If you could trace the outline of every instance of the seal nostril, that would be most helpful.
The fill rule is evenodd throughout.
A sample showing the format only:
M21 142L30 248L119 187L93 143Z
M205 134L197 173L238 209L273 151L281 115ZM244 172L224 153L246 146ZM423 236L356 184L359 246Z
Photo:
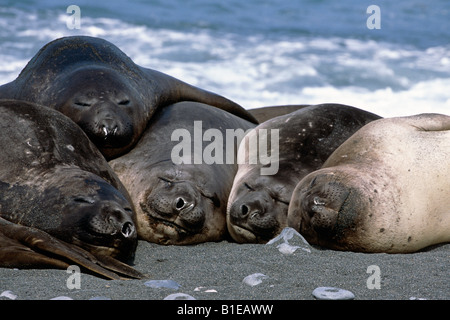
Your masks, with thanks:
M248 214L249 210L249 209L246 205L242 205L241 208L241 212L243 216L246 216Z
M109 135L114 135L116 134L118 129L117 125L113 124L111 124L105 123L101 125L101 130L105 138Z
M124 237L128 238L128 237L132 236L132 235L134 231L134 227L132 223L131 222L127 222L123 224L121 231L124 236Z
M179 197L178 199L177 197L176 208L176 209L180 210L185 206L185 202L183 198Z

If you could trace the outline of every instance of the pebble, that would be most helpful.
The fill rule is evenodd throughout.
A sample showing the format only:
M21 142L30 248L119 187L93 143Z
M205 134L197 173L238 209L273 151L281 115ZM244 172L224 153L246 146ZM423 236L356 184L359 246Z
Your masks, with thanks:
M171 294L164 298L163 300L196 300L195 298L187 294L181 293L173 293L175 294Z
M59 296L57 297L49 299L51 300L73 300L73 298L66 296Z
M317 287L312 293L315 298L321 300L353 300L356 296L351 292L350 291L334 287Z
M252 287L261 284L264 278L265 279L269 277L261 273L256 273L247 276L243 279L243 283L244 283Z
M0 295L0 297L4 297L9 299L14 300L17 298L17 294L16 296L12 291L8 290L7 291L3 291Z
M197 287L193 290L197 292L202 291L208 293L217 293L217 290L213 289L207 289L204 287Z
M112 300L111 298L103 296L95 296L97 297L93 297L88 300Z
M306 252L311 253L311 247L304 237L294 229L290 227L287 227L282 230L280 234L271 240L266 244L270 246L279 243L276 247L281 253L288 255L293 254L298 248Z
M152 288L167 288L177 290L182 286L176 282L172 280L150 280L144 283L144 285L145 285Z

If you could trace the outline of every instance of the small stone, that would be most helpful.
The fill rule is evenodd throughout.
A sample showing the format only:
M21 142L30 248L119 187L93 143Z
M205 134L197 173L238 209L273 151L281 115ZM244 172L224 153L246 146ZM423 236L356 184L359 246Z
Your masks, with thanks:
M113 299L103 296L95 296L97 297L93 297L88 300L111 300Z
M351 292L350 291L334 287L317 287L312 293L314 297L320 300L353 300L356 296Z
M172 280L151 280L144 283L144 285L145 285L152 288L167 288L176 290L180 288L182 286L176 282Z
M199 286L201 287L197 287L193 290L196 292L197 292L201 291L209 293L216 292L218 291L214 289L206 289L206 287Z
M242 282L252 287L260 284L261 282L262 284L262 280L267 278L269 277L261 273L256 273L245 277Z
M306 252L311 253L311 247L307 241L305 240L303 236L294 229L290 227L285 227L279 235L269 241L266 245L270 245L268 246L279 244L275 247L282 253L288 255L293 254L298 248Z
M195 298L187 294L181 293L173 293L175 294L171 294L164 298L163 300L196 300Z
M0 297L4 297L9 299L14 300L17 298L17 294L16 296L12 291L8 290L7 291L3 291L0 295Z
M56 297L49 300L73 300L73 298L66 296L60 296Z

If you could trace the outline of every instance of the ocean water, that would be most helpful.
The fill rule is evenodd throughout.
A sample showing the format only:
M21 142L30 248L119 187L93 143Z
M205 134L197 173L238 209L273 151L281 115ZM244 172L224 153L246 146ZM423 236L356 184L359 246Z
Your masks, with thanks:
M248 108L287 104L312 104L330 102L347 104L371 111L385 117L430 112L450 114L450 0L411 0L407 1L365 0L221 0L160 0L102 1L72 0L66 1L0 0L0 85L14 80L26 64L43 45L59 37L74 35L86 35L100 37L114 43L139 65L158 70L205 89L219 93ZM66 12L69 5L77 5L80 9L79 29L73 29L75 15ZM374 11L367 12L369 5L376 5L380 9L379 20L373 20ZM367 20L379 22L379 29L369 29Z

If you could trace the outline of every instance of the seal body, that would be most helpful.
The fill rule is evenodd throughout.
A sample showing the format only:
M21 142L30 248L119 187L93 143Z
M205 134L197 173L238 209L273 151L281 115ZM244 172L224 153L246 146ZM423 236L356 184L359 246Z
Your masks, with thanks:
M228 202L227 223L230 234L237 242L266 242L271 239L287 226L287 213L293 189L302 178L311 172L320 168L334 150L355 132L369 122L381 118L376 115L354 107L336 104L323 104L304 107L297 111L271 119L259 125L245 137L246 140L259 139L267 140L264 136L277 129L279 133L279 141L272 141L271 154L278 153L278 158L270 165L276 167L278 171L265 175L261 175L261 169L268 166L261 161L253 164L248 160L240 164L233 185ZM246 154L249 158L252 154L245 143L241 143L239 155ZM262 150L255 150L261 155Z
M136 207L138 236L147 241L163 244L175 244L179 245L222 240L227 235L225 218L227 201L232 182L237 169L236 158L237 145L247 130L255 126L251 123L222 110L203 104L191 102L182 102L164 108L152 119L144 135L135 148L125 155L109 162L127 189Z
M266 121L279 116L285 115L309 106L310 105L282 105L278 106L269 106L257 108L249 109L248 108L248 112L252 114L257 120L260 124Z
M333 153L321 169L306 176L296 187L293 193L288 215L288 224L299 231L310 243L334 249L367 252L403 253L416 251L431 245L450 241L450 214L447 203L450 193L450 116L435 114L422 114L413 116L385 119L372 122L357 132Z
M235 103L217 94L200 89L157 71L136 65L129 57L113 44L103 39L83 36L74 36L57 39L44 46L30 61L20 74L16 80L0 87L0 98L25 100L53 108L68 116L82 128L107 159L111 159L129 151L139 139L146 126L148 121L158 108L180 101L198 101L223 109L254 122L257 121L247 111Z
M58 240L46 240L53 237L66 243L62 250L70 256L71 245L76 255L83 249L97 257L105 257L104 261L117 259L125 262L133 257L137 243L137 234L135 226L135 215L129 196L117 177L104 158L79 127L68 118L55 110L22 101L8 100L0 100L0 128L2 132L0 139L0 146L2 150L0 154L0 228L4 242L0 241L0 254L3 265L20 267L40 265L45 259L32 259L26 252L31 249L13 251L17 246L4 245L11 241L28 242L21 238L35 238L30 245L34 248L35 243L43 242L45 245ZM26 253L23 260L22 252Z

